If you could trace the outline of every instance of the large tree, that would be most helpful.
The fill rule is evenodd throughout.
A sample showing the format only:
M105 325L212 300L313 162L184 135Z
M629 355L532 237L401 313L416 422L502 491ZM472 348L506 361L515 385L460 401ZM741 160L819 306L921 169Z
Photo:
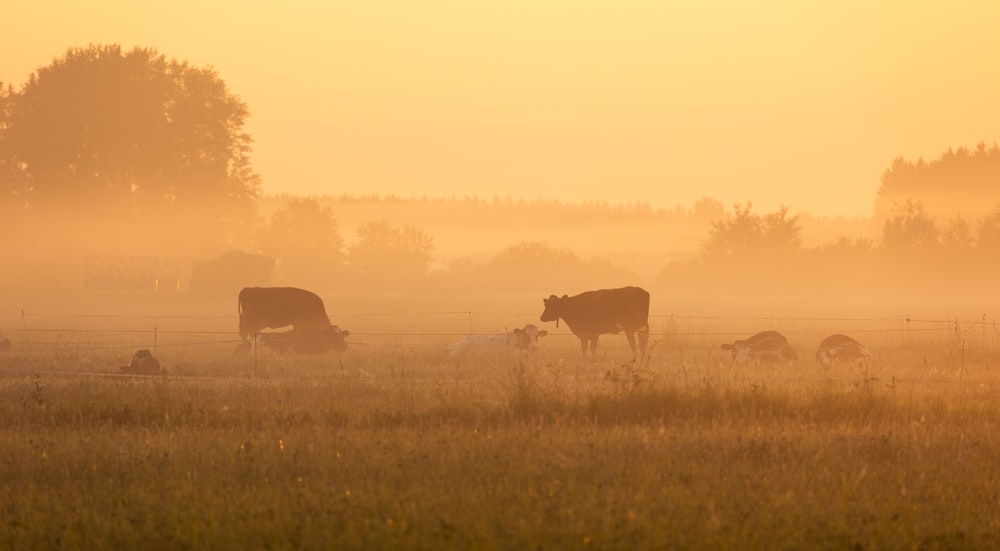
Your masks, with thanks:
M344 269L344 245L337 221L331 209L320 205L315 199L291 199L285 207L274 212L267 227L260 229L257 236L257 246L260 251L278 260L280 274L284 283L314 286L332 285Z
M224 241L239 223L246 224L259 188L259 176L249 167L250 138L242 129L249 112L246 105L230 91L214 69L193 67L185 62L169 60L152 49L137 48L124 53L119 46L92 46L74 49L33 73L19 91L7 94L0 110L0 175L4 201L22 203L26 215L34 221L83 217L89 222L109 222L108 228L129 224L132 232L156 226L161 239L181 220L197 232L199 243Z
M895 253L908 253L921 252L926 253L940 245L939 231L932 216L928 214L920 201L907 200L904 204L895 207L884 223L882 245L885 250Z
M350 265L357 273L368 281L379 280L413 280L427 275L433 258L434 245L432 237L419 228L409 225L396 227L383 220L365 222L356 229L356 241L348 250L347 258Z
M701 252L703 257L709 260L717 260L729 258L759 257L763 255L783 255L799 251L801 247L801 228L798 222L798 216L788 216L788 206L781 206L777 211L762 216L751 212L753 204L747 203L742 206L735 204L733 214L725 214L722 220L713 221L708 239L701 243Z

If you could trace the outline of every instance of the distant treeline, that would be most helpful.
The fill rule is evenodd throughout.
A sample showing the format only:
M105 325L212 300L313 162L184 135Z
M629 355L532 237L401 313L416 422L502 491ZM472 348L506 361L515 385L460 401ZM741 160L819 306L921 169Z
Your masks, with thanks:
M544 216L544 220L570 223L585 221L649 221L685 218L709 220L718 218L725 212L725 205L720 201L706 196L690 206L678 204L671 208L654 207L647 201L628 201L620 203L605 201L591 201L569 202L547 199L530 199L495 196L488 198L467 195L462 197L435 197L405 198L394 195L358 195L342 194L313 197L319 203L337 210L381 208L419 210L427 213L447 211L452 219L478 220L485 213L493 213L497 216L506 216L511 213ZM261 197L260 202L262 212L267 212L279 207L298 197L290 194L277 194ZM531 223L531 220L517 219L517 223Z
M874 214L877 219L885 219L895 209L908 201L922 205L928 214L937 219L961 217L967 220L977 220L989 215L1000 203L1000 148L995 144L989 148L984 142L971 149L963 147L945 152L940 158L928 161L921 158L914 162L901 158L896 159L884 174L877 195Z
M648 202L530 200L499 193L440 198L336 195L309 199L261 195L262 181L251 165L252 138L243 130L249 108L213 70L170 59L151 49L93 45L74 49L33 73L21 87L0 83L0 231L9 236L0 284L73 285L84 278L84 258L160 258L210 271L242 255L254 255L245 265L266 267L255 281L362 289L534 289L572 280L574 288L655 282L667 287L710 290L738 280L776 289L823 284L833 289L849 279L872 288L900 288L899 281L929 283L945 274L968 289L975 282L992 280L1000 245L1000 149L996 145L954 149L931 161L897 159L883 175L871 218L819 218L784 207L769 213L756 213L749 202L730 206L711 198L671 208L655 208ZM247 273L236 268L229 277L210 277L206 281L238 283Z

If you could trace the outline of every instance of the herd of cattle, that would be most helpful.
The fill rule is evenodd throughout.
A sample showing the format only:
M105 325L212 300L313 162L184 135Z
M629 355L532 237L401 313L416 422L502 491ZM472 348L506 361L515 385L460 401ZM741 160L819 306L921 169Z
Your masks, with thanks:
M244 288L239 294L238 309L240 315L239 330L244 349L250 349L250 336L258 335L264 345L279 351L298 352L346 351L348 331L330 323L321 298L309 291L290 287ZM646 356L649 337L649 293L638 286L590 291L570 297L553 295L543 300L544 306L540 322L555 322L558 329L561 319L580 341L582 354L596 354L600 335L624 333L633 355ZM549 334L532 323L508 332L495 335L468 335L448 346L448 353L453 356L476 353L510 350L523 352L537 349L540 338ZM733 363L796 361L798 355L784 336L776 331L763 331L748 338L721 345L722 349L731 351ZM819 345L815 357L825 368L841 362L871 360L871 353L855 339L840 333L825 338ZM291 326L291 330L280 332L260 332L268 328L275 329Z
M250 287L241 290L238 297L240 350L250 350L253 336L264 346L279 352L306 353L342 352L347 350L346 338L351 333L331 323L321 298L310 291L291 287ZM557 329L561 320L579 340L582 354L596 354L600 335L624 333L633 355L646 356L649 338L649 293L638 286L590 291L570 297L553 295L543 300L544 308L539 321L555 322ZM448 346L447 351L452 356L503 351L527 352L537 350L539 339L549 334L532 323L509 332L493 335L468 335ZM720 345L722 349L730 351L733 364L754 362L761 363L797 361L798 355L785 337L777 331L763 331L747 338ZM847 362L870 362L873 356L860 342L844 334L835 334L822 339L814 357L824 367ZM134 374L162 374L162 367L147 349L136 351L129 365L121 368L122 372ZM0 335L0 351L11 349L10 340ZM261 331L291 327L284 331Z

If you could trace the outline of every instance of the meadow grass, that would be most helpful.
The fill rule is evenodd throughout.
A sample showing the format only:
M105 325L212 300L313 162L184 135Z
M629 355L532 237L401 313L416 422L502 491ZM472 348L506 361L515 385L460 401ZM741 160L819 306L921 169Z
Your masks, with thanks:
M349 353L319 356L233 355L230 346L160 349L169 377L111 377L123 351L93 346L7 354L0 361L0 546L12 549L62 548L489 549L664 549L923 549L994 548L1000 541L1000 472L994 466L1000 451L999 378L993 373L998 354L992 342L917 335L907 343L881 342L873 365L847 365L824 372L807 356L795 365L731 365L713 337L663 339L644 362L630 362L618 342L596 359L582 359L572 342L557 342L535 355L448 357L436 343L354 347Z

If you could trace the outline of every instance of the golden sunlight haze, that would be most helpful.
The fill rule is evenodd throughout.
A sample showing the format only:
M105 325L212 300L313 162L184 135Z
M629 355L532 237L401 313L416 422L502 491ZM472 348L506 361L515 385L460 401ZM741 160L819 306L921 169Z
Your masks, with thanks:
M635 2L618 3L518 2L488 5L457 2L300 3L279 8L223 2L179 2L167 7L108 1L76 6L47 2L14 5L8 40L20 46L0 52L3 82L15 83L69 47L101 42L154 47L169 56L214 67L252 110L247 127L255 141L254 164L264 178L265 191L305 194L373 193L404 196L510 195L532 199L643 201L668 207L711 195L728 203L751 201L768 210L782 204L817 214L869 214L881 174L895 157L930 158L951 147L994 141L1000 83L988 68L997 40L991 26L998 7L981 3L848 2L823 7L782 0L752 5L736 2Z

